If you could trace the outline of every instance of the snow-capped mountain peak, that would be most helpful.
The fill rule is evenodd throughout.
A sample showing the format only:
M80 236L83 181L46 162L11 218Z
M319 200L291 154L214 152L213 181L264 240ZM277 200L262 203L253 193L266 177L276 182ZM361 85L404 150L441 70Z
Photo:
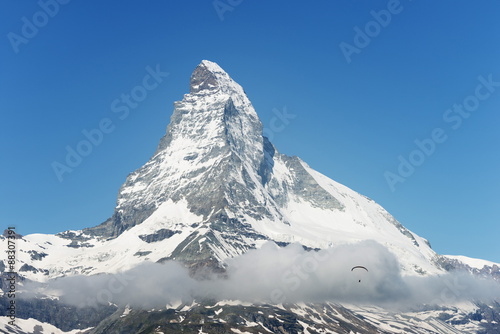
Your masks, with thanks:
M416 274L435 273L441 270L435 263L436 255L426 240L409 231L380 206L373 201L315 171L299 158L282 155L262 134L262 124L243 89L217 64L204 60L196 68L191 77L191 92L174 104L174 110L165 134L153 156L140 168L129 175L119 191L114 214L105 222L95 227L50 237L50 244L41 241L40 237L26 237L38 245L34 251L49 254L37 260L41 268L56 266L52 271L38 271L37 266L27 274L33 277L54 276L81 272L87 274L127 268L144 260L143 255L149 260L160 261L174 259L184 262L189 268L209 267L218 270L222 268L226 259L239 255L270 240L282 245L296 242L311 250L372 239L384 245L398 257L405 272ZM58 258L45 250L54 246L71 248L67 265L61 266ZM87 265L76 268L70 264L84 261Z
M143 221L157 209L161 204L170 199L176 202L185 197L194 212L206 216L212 212L216 212L228 204L231 181L241 183L240 170L255 183L261 183L262 179L258 174L264 159L264 140L262 136L262 125L254 109L240 85L235 82L217 64L205 60L197 66L191 77L191 93L184 96L183 100L174 103L174 110L166 133L150 161L129 176L120 190L114 215L100 227L88 230L92 233L108 236L117 236L125 230Z
M242 87L238 84L217 64L207 60L203 60L192 73L190 81L190 94L206 94L218 90L225 93L235 93L240 95L244 93Z

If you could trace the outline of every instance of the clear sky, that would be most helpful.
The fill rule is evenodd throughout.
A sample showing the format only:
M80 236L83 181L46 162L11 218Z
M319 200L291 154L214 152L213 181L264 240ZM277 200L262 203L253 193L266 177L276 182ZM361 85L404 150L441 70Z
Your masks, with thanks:
M438 253L470 256L500 262L500 218L500 162L498 145L500 141L500 26L498 1L312 1L256 1L242 0L198 1L121 1L43 0L2 2L0 14L0 106L2 114L0 125L1 158L0 221L4 227L15 225L20 234L53 233L98 225L112 214L118 190L128 174L145 163L153 153L168 124L174 102L188 92L190 74L203 58L216 62L243 86L279 151L298 156L320 172L377 201L409 229L428 239ZM100 127L108 133L94 137L95 146L79 148L90 153L79 161L73 160L73 169L58 178L53 167L54 161L64 164L69 149L76 149L89 132ZM276 127L276 111L285 111L296 117L286 119L285 126ZM157 72L156 80L142 81L149 72ZM136 100L121 100L126 95L135 96Z

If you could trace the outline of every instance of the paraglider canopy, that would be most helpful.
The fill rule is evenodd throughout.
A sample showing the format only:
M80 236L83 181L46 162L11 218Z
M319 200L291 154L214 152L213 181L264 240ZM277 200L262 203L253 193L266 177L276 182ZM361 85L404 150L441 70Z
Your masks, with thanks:
M353 267L352 267L351 271L354 271L355 269L359 270L363 269L367 271L365 272L368 272L368 269L366 267L362 266L355 266ZM358 280L359 284L361 281L360 277Z
M361 269L365 269L368 273L368 269L366 267L362 266L355 266L350 270L353 271L353 270L358 268Z

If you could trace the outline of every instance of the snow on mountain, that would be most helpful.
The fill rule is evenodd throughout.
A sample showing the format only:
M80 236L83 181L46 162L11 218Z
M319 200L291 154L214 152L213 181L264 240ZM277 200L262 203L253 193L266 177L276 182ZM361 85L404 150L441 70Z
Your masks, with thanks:
M489 261L462 256L440 255L438 258L438 262L440 266L446 270L459 270L466 271L477 276L481 276L487 278L493 278L500 281L500 264Z
M195 269L199 267L222 268L225 260L260 246L267 239L283 244L297 242L308 248L319 249L371 239L383 244L397 256L405 274L435 274L442 271L435 263L436 255L426 240L408 230L377 203L315 171L299 158L282 155L262 134L262 125L252 105L241 86L235 82L215 63L205 60L195 69L191 78L190 93L174 104L174 110L166 132L153 156L140 168L129 175L119 191L115 211L111 218L99 226L78 231L68 231L55 235L32 234L20 240L19 254L20 272L29 279L40 281L55 277L78 274L93 274L126 270L146 260L157 261L176 259Z
M491 267L495 266L500 267L500 264L493 262L485 260L473 258L465 256L449 255L442 255L447 258L456 260L467 265L471 267L471 268L482 269L485 267Z
M77 330L63 331L54 326L50 324L41 322L35 319L30 318L28 319L16 319L15 325L9 325L8 323L10 319L6 317L0 317L0 333L11 334L39 333L42 334L46 333L55 334L80 334L87 331Z

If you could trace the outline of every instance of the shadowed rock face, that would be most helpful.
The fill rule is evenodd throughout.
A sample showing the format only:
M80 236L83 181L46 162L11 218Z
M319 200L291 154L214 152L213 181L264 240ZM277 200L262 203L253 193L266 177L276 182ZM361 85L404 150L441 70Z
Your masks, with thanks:
M64 331L70 331L76 329L84 329L97 326L102 320L110 316L116 311L117 307L113 305L99 305L92 307L88 307L80 308L62 303L57 300L49 299L31 299L17 298L16 301L17 306L16 310L17 312L16 316L20 319L36 319L42 322L49 323ZM0 297L0 316L5 316L9 301L6 297ZM26 334L26 332L13 330L8 333L13 333ZM0 333L3 333L0 329Z
M204 63L201 63L193 72L190 81L190 93L193 94L197 93L203 90L216 90L219 85L217 78L214 73L210 71Z
M286 333L290 334L311 333L337 333L341 334L358 333L362 334L403 333L413 334L426 333L460 333L447 323L465 323L471 320L481 322L480 330L471 332L490 334L498 333L500 327L499 323L498 306L492 306L480 305L475 312L457 316L456 310L441 308L439 317L431 316L420 318L412 314L400 316L392 312L386 312L380 309L373 308L368 317L339 305L328 303L309 303L300 305L288 304L278 306L265 304L248 306L238 305L226 305L218 306L208 300L186 310L174 309L147 311L141 310L132 310L127 317L121 317L123 309L117 310L114 314L103 321L95 328L91 330L89 334L96 334L153 333L157 332L172 333L229 333L233 332L246 333Z
M482 269L474 268L456 259L449 258L445 256L437 256L436 259L437 264L445 270L448 271L464 271L468 272L477 276L488 278L493 278L500 281L500 267L495 264L491 266L484 265Z
M170 310L149 312L143 311L132 311L125 322L120 315L124 310L119 310L112 316L108 318L89 333L94 334L154 333L153 331L168 333L230 333L234 332L241 333L285 333L294 334L305 333L305 328L309 327L324 333L334 333L345 334L357 332L361 334L384 333L368 322L343 308L330 305L310 305L309 313L293 313L294 304L279 308L271 305L251 306L238 306L238 305L218 307L209 303L204 303L187 311ZM324 324L318 324L311 320L311 315L317 318L324 317ZM336 316L329 315L325 317L328 311L335 312ZM405 333L416 333L410 330Z

